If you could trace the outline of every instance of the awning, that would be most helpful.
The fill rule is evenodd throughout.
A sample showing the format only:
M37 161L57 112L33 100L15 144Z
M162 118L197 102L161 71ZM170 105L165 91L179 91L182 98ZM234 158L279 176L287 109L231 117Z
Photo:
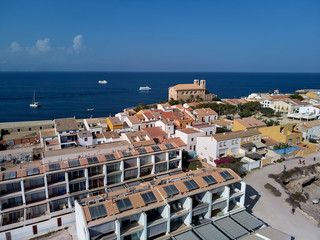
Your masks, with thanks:
M188 231L178 235L171 237L175 240L199 240L200 238L195 235L197 234L194 234L191 230L189 231Z
M242 211L231 215L231 218L241 225L247 229L247 230L252 231L259 228L264 224L263 222L252 215L245 211Z
M222 233L214 226L210 223L199 227L194 228L194 230L198 236L200 236L202 240L213 240L211 239L218 240L229 240L229 238L227 237Z
M258 143L255 143L256 148L266 148L267 146L261 142L256 142Z
M244 236L249 235L249 231L248 231L232 219L229 217L224 217L226 218L219 219L213 222L213 224L223 232L231 239L237 239Z
M247 142L249 143L245 143L240 146L247 148L253 147L256 145L251 142Z

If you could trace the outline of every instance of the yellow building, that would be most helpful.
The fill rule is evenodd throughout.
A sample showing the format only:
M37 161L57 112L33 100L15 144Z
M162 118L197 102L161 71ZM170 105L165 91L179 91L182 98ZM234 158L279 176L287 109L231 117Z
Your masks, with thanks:
M114 131L112 130L121 129L123 128L123 124L122 123L118 117L108 117L107 119L107 123L109 130Z
M267 136L273 139L278 142L286 143L290 145L298 144L302 142L303 135L302 132L298 131L297 128L297 123L291 123L289 124L285 124L276 126L264 127L258 129L262 133L262 137Z
M234 119L233 126L233 131L237 131L249 129L258 129L262 127L266 127L267 125L263 122L252 117L247 117L249 118L238 119Z

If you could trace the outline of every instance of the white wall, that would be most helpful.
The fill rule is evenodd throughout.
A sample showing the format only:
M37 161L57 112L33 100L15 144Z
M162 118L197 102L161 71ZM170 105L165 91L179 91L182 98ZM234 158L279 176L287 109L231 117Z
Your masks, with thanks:
M15 240L18 239L25 239L30 238L35 235L33 235L33 226L37 225L38 234L42 234L46 233L50 231L54 231L58 229L57 220L58 218L62 218L61 219L62 226L67 226L74 223L75 221L75 214L73 213L69 213L69 214L58 216L60 217L55 217L45 221L30 225L23 227L18 228L11 230L5 231L0 233L0 239L6 239L6 233L9 232L11 233L11 239Z
M76 201L75 202L75 218L77 219L76 224L76 226L77 236L79 240L85 240L90 239L88 227L87 227L85 215L83 210L80 204Z
M299 113L306 114L310 114L319 115L320 111L320 109L318 108L316 108L311 106L308 106L304 107L300 107L299 109Z
M197 138L201 136L205 136L205 133L200 131L196 133L188 134L185 133L179 130L176 130L175 135L175 137L180 137L182 141L186 143L187 145L187 150L188 152L197 151L196 147L197 143Z
M93 137L91 136L86 137L87 139L87 141L85 141L85 138L80 138L78 135L78 140L80 145L83 146L91 146L93 143Z

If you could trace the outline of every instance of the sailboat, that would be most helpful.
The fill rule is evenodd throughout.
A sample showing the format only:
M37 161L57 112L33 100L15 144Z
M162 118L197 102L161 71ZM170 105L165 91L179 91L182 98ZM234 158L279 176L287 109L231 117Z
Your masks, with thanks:
M33 100L31 104L30 103L30 107L32 107L36 108L41 106L40 103L35 101L35 90L33 93Z

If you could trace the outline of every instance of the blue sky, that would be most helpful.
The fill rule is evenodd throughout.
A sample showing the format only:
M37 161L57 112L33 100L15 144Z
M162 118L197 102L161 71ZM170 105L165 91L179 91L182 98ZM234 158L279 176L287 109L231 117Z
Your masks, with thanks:
M128 0L88 1L58 0L36 1L0 0L0 71L185 71L228 72L320 72L320 1L302 0L223 0L193 1L183 0L139 1Z

